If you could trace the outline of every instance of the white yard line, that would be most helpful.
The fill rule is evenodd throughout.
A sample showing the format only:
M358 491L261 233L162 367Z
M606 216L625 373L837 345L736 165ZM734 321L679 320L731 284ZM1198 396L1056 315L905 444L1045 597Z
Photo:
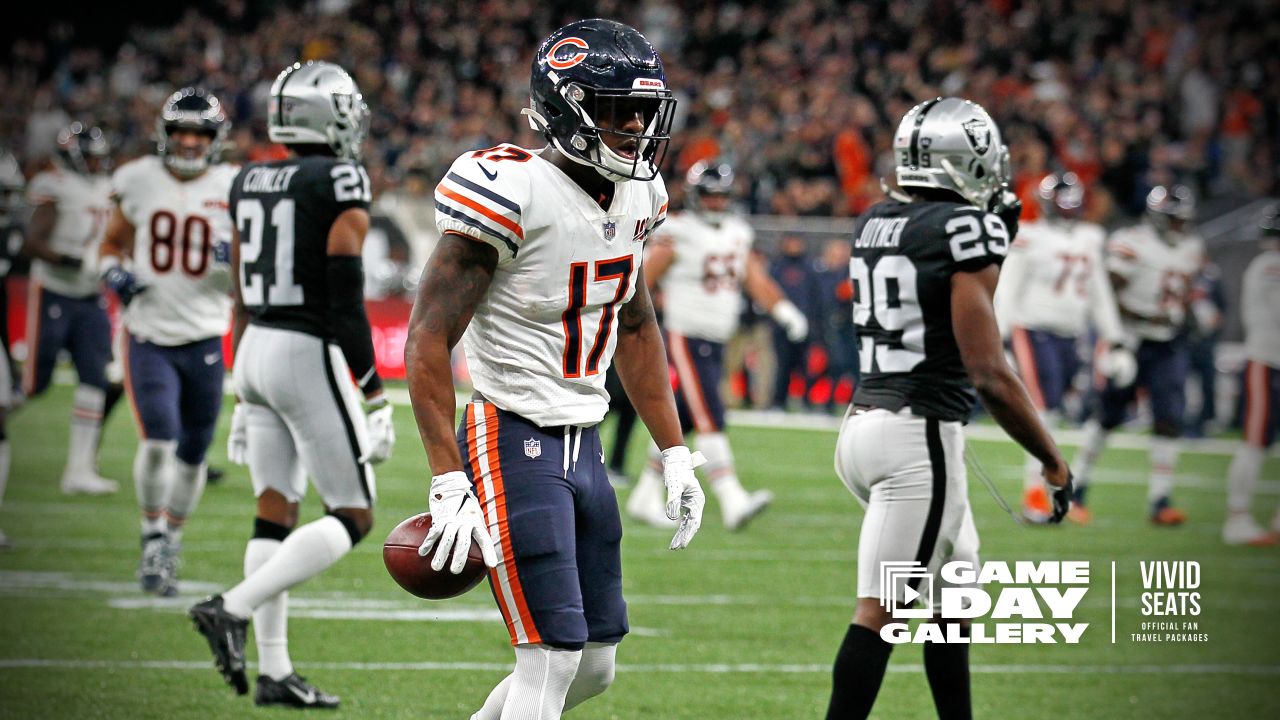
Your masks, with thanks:
M1272 676L1280 675L1280 665L1236 664L1100 665L1030 664L973 664L969 670L976 674L1174 675L1239 675ZM832 666L824 663L804 664L708 663L668 664L622 663L617 671L627 673L785 674L829 674ZM43 669L96 670L156 670L211 671L210 661L153 660L149 661L79 660L74 659L0 658L0 670L35 668ZM315 662L300 663L299 667L309 670L361 671L478 671L509 672L513 667L508 663L462 662ZM918 673L923 671L922 664L896 663L888 665L888 671L894 673Z

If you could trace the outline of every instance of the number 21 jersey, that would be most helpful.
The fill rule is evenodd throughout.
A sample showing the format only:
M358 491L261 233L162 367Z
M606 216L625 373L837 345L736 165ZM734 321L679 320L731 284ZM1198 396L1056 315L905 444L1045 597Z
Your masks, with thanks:
M337 217L349 209L368 209L371 199L370 181L362 165L328 156L308 156L248 165L238 174L231 188L231 210L239 236L239 273L241 298L254 324L299 332L326 339L330 337L327 320L329 290L326 274L329 232Z
M519 415L540 426L591 425L603 420L609 401L604 382L617 340L617 312L634 295L644 244L652 230L666 219L667 195L662 180L618 182L610 207L604 209L567 175L537 154L508 144L459 156L435 190L437 228L492 245L498 252L498 263L488 292L475 311L462 341L475 388L499 408Z
M852 402L897 411L908 405L914 415L949 421L966 421L976 397L959 354L951 322L951 276L958 272L976 272L1003 261L1009 249L1009 235L1001 218L961 203L885 201L874 206L857 221L850 265L855 297L854 320L858 327L861 380Z

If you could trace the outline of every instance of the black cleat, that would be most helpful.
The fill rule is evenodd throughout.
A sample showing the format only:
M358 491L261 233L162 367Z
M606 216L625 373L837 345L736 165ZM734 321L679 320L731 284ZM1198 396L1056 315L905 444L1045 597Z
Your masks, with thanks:
M225 478L225 472L222 468L213 466L208 466L206 472L206 481L208 484L215 485L220 483Z
M224 610L222 595L215 595L191 607L188 612L189 617L193 620L196 630L206 637L215 660L215 665L228 684L235 688L237 694L243 695L248 693L248 683L245 671L245 648L248 620L239 618Z
M295 672L280 680L275 680L265 675L258 675L254 703L259 706L269 706L273 705L307 709L313 708L324 709L336 709L339 705L340 697L323 692Z

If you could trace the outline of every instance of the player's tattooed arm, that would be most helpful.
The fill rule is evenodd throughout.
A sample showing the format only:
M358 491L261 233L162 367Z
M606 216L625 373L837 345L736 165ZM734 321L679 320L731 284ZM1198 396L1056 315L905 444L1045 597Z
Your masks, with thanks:
M1068 468L1051 436L1041 421L1024 386L1006 359L992 303L999 272L997 266L991 265L977 272L957 272L952 277L952 326L963 364L985 407L1010 436L1044 465L1046 479L1055 486L1064 486L1069 475Z
M665 348L652 303L643 275L643 265L636 283L636 290L631 300L620 307L618 314L618 338L614 361L620 379L629 399L660 449L685 445L669 380Z
M493 247L456 233L445 232L426 266L418 287L405 348L405 364L412 406L433 475L464 469L453 432L456 408L450 358L451 351L463 334L477 306L489 289L499 258Z

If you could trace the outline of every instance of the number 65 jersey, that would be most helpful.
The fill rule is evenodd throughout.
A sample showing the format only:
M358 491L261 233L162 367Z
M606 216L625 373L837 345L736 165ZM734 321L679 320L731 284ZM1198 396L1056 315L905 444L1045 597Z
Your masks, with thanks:
M960 203L885 201L874 206L857 221L850 265L855 298L853 318L858 328L861 380L853 399L854 404L874 406L895 412L909 406L913 415L948 421L967 421L976 396L964 368L952 329L951 278L956 272L976 272L991 264L1000 265L1008 251L1010 239L1004 222L997 216Z
M521 416L539 426L592 425L602 421L609 404L604 380L617 342L617 312L634 294L646 238L667 216L667 194L662 180L618 182L610 208L604 209L567 175L537 154L508 144L460 156L434 191L438 230L458 233L496 248L499 260L490 288L476 309L462 340L475 389L498 407Z
M177 346L222 335L227 331L230 313L230 269L225 259L216 259L215 247L231 240L231 221L227 207L227 194L239 166L227 164L213 164L199 177L182 182L171 174L160 157L150 154L121 166L112 177L113 194L126 220L135 228L132 264L136 276L147 289L124 310L124 324L135 338L163 346Z

